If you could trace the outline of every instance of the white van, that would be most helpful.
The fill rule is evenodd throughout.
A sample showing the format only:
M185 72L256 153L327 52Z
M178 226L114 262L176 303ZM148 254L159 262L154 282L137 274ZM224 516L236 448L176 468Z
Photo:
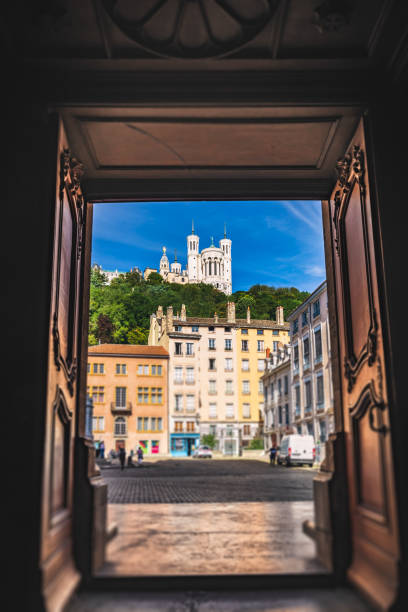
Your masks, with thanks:
M280 465L284 464L288 467L292 465L300 465L304 464L312 466L315 460L315 455L316 451L313 435L305 435L295 434L284 436L281 441L280 448L277 461Z

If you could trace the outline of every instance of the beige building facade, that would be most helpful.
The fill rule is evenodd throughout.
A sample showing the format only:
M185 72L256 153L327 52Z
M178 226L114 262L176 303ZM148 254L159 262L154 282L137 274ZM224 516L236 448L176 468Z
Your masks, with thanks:
M267 347L277 347L289 342L289 325L283 321L283 308L277 308L277 321L261 320L251 320L249 311L246 319L237 319L235 315L235 303L229 302L227 306L227 317L221 319L215 314L213 318L187 317L184 304L179 317L175 318L171 306L164 315L161 306L151 318L149 345L162 345L169 351L170 358L169 371L170 445L172 454L190 454L197 445L201 436L213 433L217 442L217 448L225 454L237 455L254 437L262 435L263 387L261 378L263 373ZM187 378L191 381L187 387Z
M264 393L264 448L267 450L274 446L279 446L283 436L291 433L295 433L295 429L292 425L291 382L291 349L290 345L284 345L274 352L269 353L265 361L265 372L262 378Z
M123 446L127 453L135 452L140 445L146 455L168 455L168 353L162 346L154 347L138 345L102 344L88 347L88 369L87 388L88 394L93 400L93 437L96 445L103 441L105 449L105 456Z
M303 434L310 434L314 436L316 447L316 457L319 462L323 459L324 443L328 438L329 434L334 431L333 398L328 303L326 282L323 282L309 297L305 302L289 315L288 320L291 326L291 356L293 424L297 432Z

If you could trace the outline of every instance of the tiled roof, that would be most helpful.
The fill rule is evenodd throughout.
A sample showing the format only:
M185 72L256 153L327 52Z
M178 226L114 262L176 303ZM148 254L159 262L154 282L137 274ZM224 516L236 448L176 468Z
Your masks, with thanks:
M223 326L243 328L252 328L275 329L289 330L289 323L286 322L282 325L277 324L276 321L270 320L259 320L251 319L251 323L247 323L246 319L236 319L234 323L227 321L227 318L218 318L218 322L215 322L213 317L209 318L193 317L187 317L186 321L175 318L173 320L174 324L181 325L190 325Z
M88 354L93 355L118 355L141 356L163 356L167 357L169 354L165 348L161 346L135 345L122 344L101 344L88 347Z

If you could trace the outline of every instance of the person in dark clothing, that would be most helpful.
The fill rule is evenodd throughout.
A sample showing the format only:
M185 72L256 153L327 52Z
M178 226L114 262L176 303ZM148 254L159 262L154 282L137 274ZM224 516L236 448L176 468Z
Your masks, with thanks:
M125 465L126 456L126 452L124 447L122 445L119 450L119 458L121 466L121 470L123 470Z
M104 459L105 450L105 446L103 441L101 441L99 445L99 454L100 458Z
M277 452L276 446L274 446L270 448L269 453L270 463L271 465L275 465L276 454Z
M138 451L137 449L138 465L140 466L142 465L143 459L143 451L141 447L139 445Z

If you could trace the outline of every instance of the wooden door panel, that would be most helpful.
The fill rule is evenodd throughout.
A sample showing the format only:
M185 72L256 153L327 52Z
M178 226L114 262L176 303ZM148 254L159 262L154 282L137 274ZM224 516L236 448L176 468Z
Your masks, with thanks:
M363 124L361 123L344 158L337 163L338 179L329 204L332 224L337 315L338 319L344 426L345 430L352 538L352 562L348 573L351 580L367 593L369 597L384 609L388 608L396 594L399 555L394 476L389 420L388 392L384 366L386 357L383 346L382 323L384 314L379 299L377 280L376 251L379 247L374 238L370 192Z
M56 164L56 179L53 259L52 264L51 312L50 323L47 395L43 490L41 551L43 588L46 609L59 610L80 578L73 559L72 521L73 515L73 469L76 416L79 330L79 312L80 278L83 234L84 202L80 188L80 180L83 168L71 155L62 124L60 123Z

